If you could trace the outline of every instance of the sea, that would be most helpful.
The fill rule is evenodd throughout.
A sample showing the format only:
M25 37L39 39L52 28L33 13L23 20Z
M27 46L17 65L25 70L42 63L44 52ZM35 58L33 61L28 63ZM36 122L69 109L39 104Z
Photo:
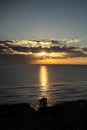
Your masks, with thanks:
M31 103L29 104L37 105L39 100L43 97L46 97L48 100L49 104L61 102L66 101L78 100L83 99L87 99L87 65L0 65L0 104L6 104L25 103Z

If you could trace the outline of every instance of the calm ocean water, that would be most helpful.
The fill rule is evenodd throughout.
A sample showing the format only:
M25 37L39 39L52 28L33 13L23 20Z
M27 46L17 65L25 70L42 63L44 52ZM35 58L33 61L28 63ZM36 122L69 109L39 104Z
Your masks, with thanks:
M0 104L5 104L22 103L26 103L37 104L38 100L42 97L44 97L44 96L48 98L48 102L55 103L55 102L59 102L67 100L68 100L87 99L87 66L85 65L17 65L13 66L9 65L8 66L4 65L6 66L0 66Z

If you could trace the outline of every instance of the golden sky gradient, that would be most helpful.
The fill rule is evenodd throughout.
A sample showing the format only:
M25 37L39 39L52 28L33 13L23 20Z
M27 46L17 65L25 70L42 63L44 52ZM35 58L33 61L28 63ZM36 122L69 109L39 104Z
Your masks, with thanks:
M70 58L66 59L53 59L39 60L33 60L30 62L28 63L31 64L83 64L87 65L87 58Z

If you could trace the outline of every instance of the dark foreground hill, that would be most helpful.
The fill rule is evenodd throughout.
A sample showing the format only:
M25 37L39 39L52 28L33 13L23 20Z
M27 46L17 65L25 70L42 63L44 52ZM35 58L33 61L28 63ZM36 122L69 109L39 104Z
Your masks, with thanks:
M86 130L87 128L87 100L79 100L77 101L71 101L65 102L48 107L44 108L42 108L37 111L28 104L21 104L5 105L1 105L0 108L0 130L7 130L5 129L12 130Z

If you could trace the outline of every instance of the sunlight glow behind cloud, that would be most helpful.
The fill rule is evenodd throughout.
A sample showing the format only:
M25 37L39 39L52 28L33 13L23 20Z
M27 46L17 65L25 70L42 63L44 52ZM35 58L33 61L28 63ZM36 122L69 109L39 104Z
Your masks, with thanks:
M55 40L24 40L16 41L18 40L14 41L16 40L8 41L0 41L0 53L1 61L5 60L6 57L8 60L12 60L16 62L16 60L20 59L19 60L19 62L24 60L25 61L31 63L35 61L33 60L46 60L46 63L49 63L49 61L56 60L64 59L75 58L80 58L78 57L82 58L87 57L87 48L85 47L77 47L70 44L68 43L72 43L79 42L79 40L77 39L70 39L72 40L68 39L70 40L63 40L59 41ZM22 58L24 57L25 59ZM62 41L64 42L61 42Z

